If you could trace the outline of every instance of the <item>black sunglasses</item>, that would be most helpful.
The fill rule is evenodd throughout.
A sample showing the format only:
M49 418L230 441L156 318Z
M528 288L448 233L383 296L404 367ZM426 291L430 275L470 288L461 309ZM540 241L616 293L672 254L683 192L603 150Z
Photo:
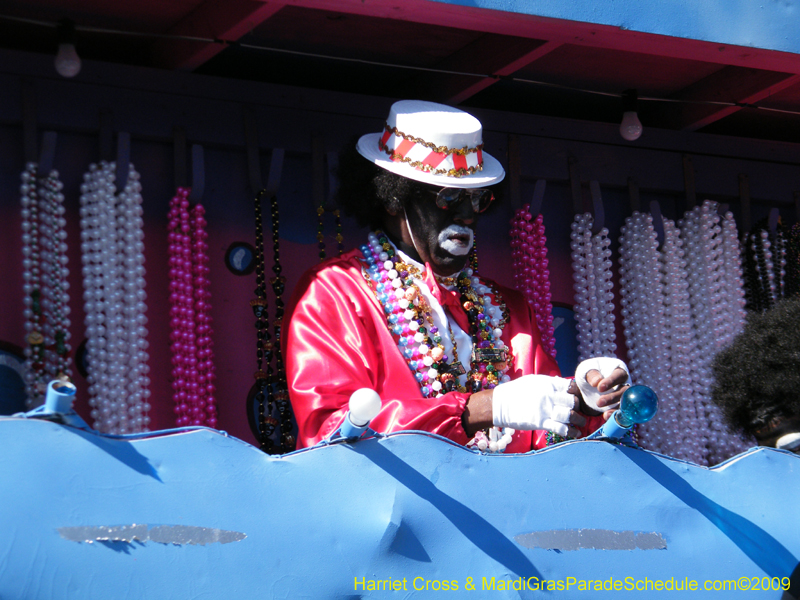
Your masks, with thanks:
M441 208L446 210L454 207L465 198L469 198L474 212L481 213L485 211L495 198L493 193L490 189L478 188L467 189L457 188L450 188L444 187L436 193L436 205Z

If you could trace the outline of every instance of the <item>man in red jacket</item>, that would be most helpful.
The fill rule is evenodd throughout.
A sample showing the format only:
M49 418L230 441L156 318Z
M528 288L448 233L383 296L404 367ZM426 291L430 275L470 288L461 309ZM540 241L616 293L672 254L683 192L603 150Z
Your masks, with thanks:
M426 430L465 444L474 438L482 450L521 452L544 446L546 431L579 438L603 423L602 413L617 405L628 376L624 363L614 358L600 358L578 370L582 395L572 381L560 377L557 365L543 347L530 307L520 294L476 275L467 265L477 218L495 198L491 186L503 180L504 172L498 161L483 151L481 122L465 112L443 105L418 101L395 102L382 132L361 137L354 152L342 154L338 197L347 212L375 230L361 248L329 260L307 272L297 286L289 312L285 354L290 395L299 429L299 447L313 445L333 433L342 423L351 393L365 387L377 391L383 404L370 426L379 431Z

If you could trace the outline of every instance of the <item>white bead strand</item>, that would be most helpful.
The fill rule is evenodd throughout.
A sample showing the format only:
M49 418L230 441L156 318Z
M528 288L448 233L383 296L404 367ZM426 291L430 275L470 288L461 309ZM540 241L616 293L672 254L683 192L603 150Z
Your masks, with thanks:
M710 391L712 384L711 362L717 351L730 341L735 333L731 330L729 322L734 312L739 310L740 298L729 291L729 280L736 277L738 273L726 274L725 239L730 243L730 229L725 236L717 213L717 202L705 201L702 205L686 213L682 222L682 235L687 246L687 277L692 308L692 317L698 348L693 382L698 418L703 426L700 436L705 443L705 458L708 465L717 464L743 450L747 445L724 425L720 409L711 402ZM727 266L735 265L735 257L731 257Z
M122 397L124 404L119 407L120 434L146 431L150 420L147 414L150 408L148 400L150 393L147 361L148 357L145 281L143 217L140 177L131 163L125 187L118 197L117 212L118 250L121 258L122 304L122 330L123 348L119 349L127 367L122 374L126 393Z
M607 229L603 227L599 233L592 235L593 216L589 213L576 215L572 224L571 243L575 301L574 309L577 323L579 360L602 356L615 356L616 349L613 308L614 309L611 275L610 242Z
M693 386L676 382L690 382L693 365L698 353L696 342L693 333L683 247L679 232L672 220L664 219L664 241L661 251L661 261L664 286L665 326L664 336L667 341L669 356L669 371L664 375L670 381L669 392L664 398L660 397L659 416L654 426L662 428L661 434L671 456L696 463L703 460L701 445L695 434L699 429Z
M88 374L91 414L96 429L110 433L133 433L147 430L149 405L146 401L149 395L148 379L144 278L144 250L139 176L131 164L125 188L117 197L114 183L115 163L103 162L91 165L81 189L81 219Z
M623 322L629 354L629 365L633 382L651 387L662 400L671 396L671 382L664 375L669 372L669 355L665 337L664 296L657 243L651 215L637 212L627 219L620 240L620 256L621 298ZM657 415L654 420L638 429L643 445L649 449L666 453L672 441L666 437Z

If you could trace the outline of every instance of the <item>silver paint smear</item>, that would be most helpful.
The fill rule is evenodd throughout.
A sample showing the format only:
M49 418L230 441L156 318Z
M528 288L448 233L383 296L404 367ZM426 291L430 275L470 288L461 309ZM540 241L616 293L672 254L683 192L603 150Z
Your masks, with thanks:
M573 529L569 530L549 530L517 535L514 539L517 543L526 548L568 551L585 549L604 550L663 550L667 549L666 541L660 533L650 532L619 531L600 529Z
M215 543L223 544L240 541L248 537L244 533L204 527L177 525L157 525L150 527L145 524L130 524L132 525L106 526L65 527L58 529L60 536L68 541L89 543L98 542L120 542L131 543L135 541L142 543L149 541L164 544L185 545L203 545Z

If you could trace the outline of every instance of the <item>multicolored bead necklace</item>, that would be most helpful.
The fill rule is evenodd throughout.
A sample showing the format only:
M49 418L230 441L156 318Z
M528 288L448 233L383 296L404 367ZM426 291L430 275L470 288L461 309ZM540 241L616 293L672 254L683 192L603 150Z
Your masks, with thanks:
M369 234L369 243L361 247L365 264L364 275L385 311L388 326L409 366L420 385L423 397L437 397L454 390L473 393L485 389L491 389L502 382L508 381L508 349L501 339L502 331L508 317L504 304L498 292L473 275L472 269L467 269L454 278L439 278L443 285L454 284L460 296L459 302L466 313L470 325L468 333L474 342L469 373L459 361L454 336L450 330L453 347L452 357L446 356L441 333L434 323L431 308L415 281L424 279L419 269L400 260L395 249L385 234L378 232ZM462 386L458 378L466 374L466 384ZM492 296L499 302L493 304Z

